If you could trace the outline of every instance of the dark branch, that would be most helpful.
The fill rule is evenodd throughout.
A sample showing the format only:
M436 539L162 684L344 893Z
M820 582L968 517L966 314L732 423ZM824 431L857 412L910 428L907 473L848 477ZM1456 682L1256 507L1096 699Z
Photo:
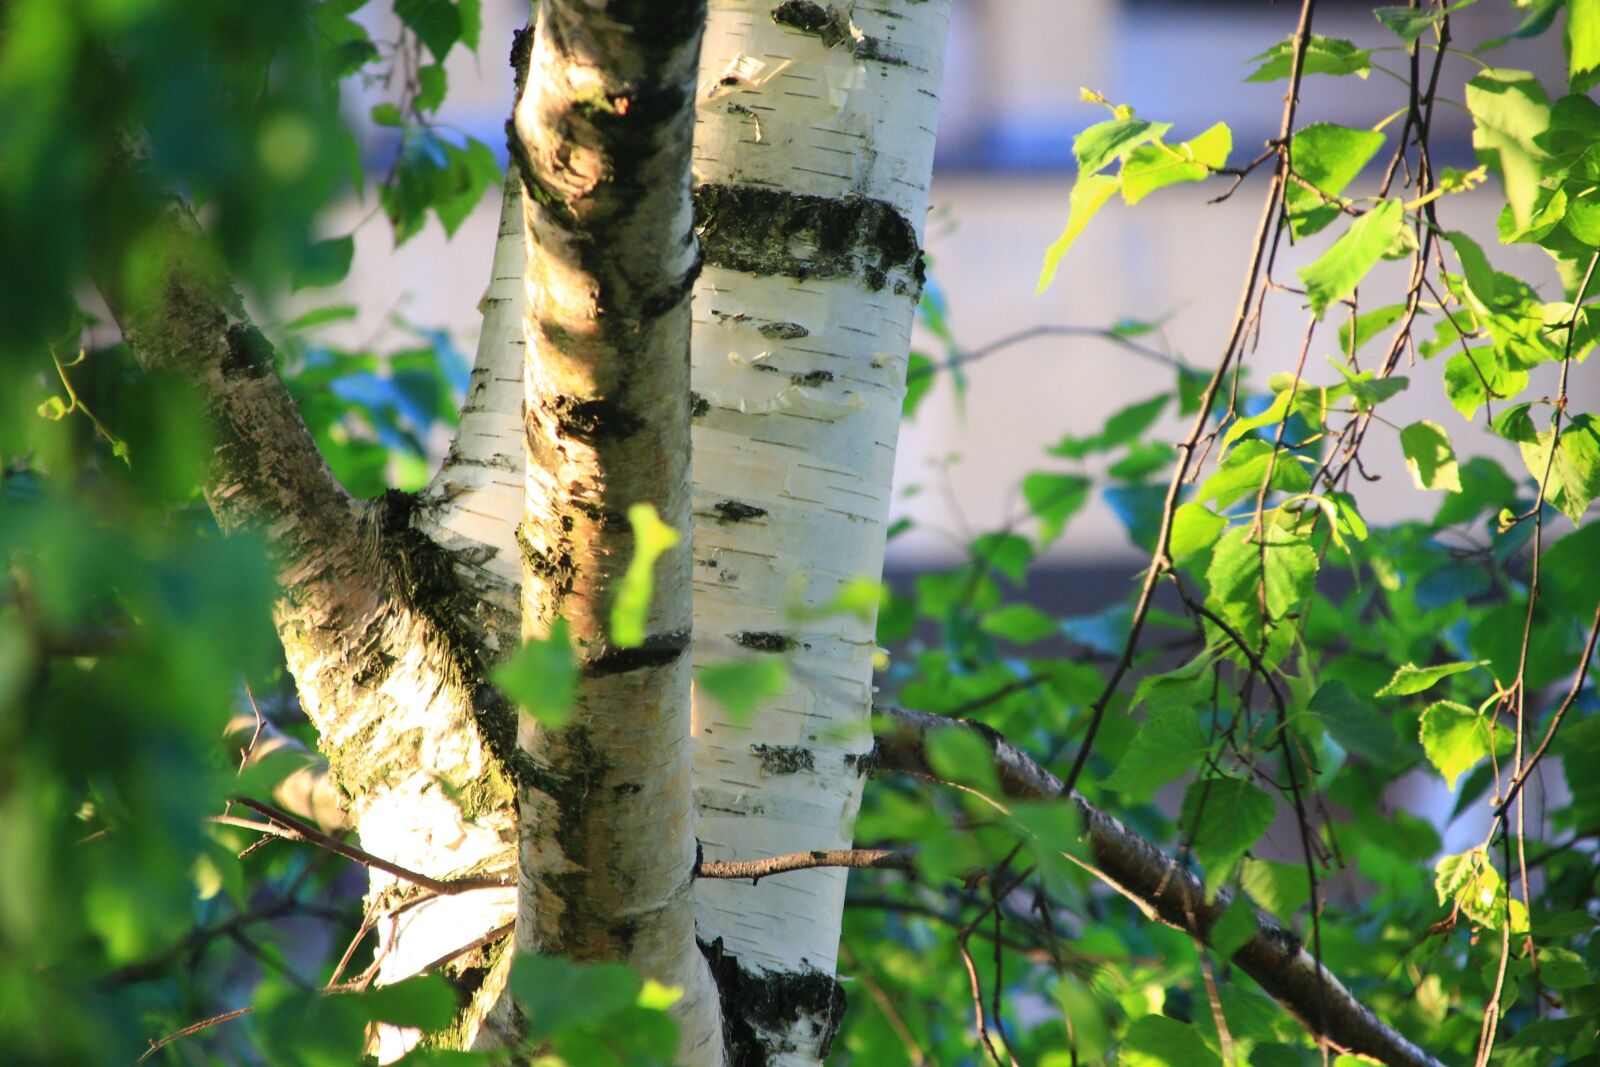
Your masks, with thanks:
M1335 977L1304 950L1299 939L1261 909L1256 909L1257 931L1231 959L1315 1035L1343 1052L1371 1057L1392 1067L1442 1067L1441 1063L1382 1022ZM1087 869L1135 903L1150 918L1209 941L1210 930L1232 899L1226 889L1207 903L1202 881L1150 842L1074 792L1066 798L1077 809L1092 860ZM1006 797L1053 798L1063 795L1063 782L991 728L978 723L950 719L902 708L880 706L874 710L882 718L875 755L877 768L937 779L927 760L925 737L935 729L958 728L974 732L989 747L1000 788Z

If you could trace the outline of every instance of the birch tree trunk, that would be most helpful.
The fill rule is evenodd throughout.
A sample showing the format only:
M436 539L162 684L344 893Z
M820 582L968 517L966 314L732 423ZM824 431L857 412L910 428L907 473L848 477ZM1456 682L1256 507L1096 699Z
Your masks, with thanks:
M715 988L695 943L692 882L696 856L692 815L689 701L690 564L687 537L659 559L643 642L631 648L614 639L608 623L619 580L637 548L628 509L647 503L672 527L686 531L689 518L689 290L699 264L692 226L689 165L695 80L704 13L700 0L544 0L539 8L525 88L516 107L512 146L524 187L527 254L525 419L527 450L526 511L519 533L523 564L522 613L525 636L544 637L558 617L569 625L582 665L572 720L552 729L525 715L520 726L521 879L517 929L518 950L629 962L649 977L685 990L676 1007L683 1063L721 1064L722 1030Z
M484 678L481 634L474 629L475 599L455 578L449 557L414 526L414 500L398 492L367 502L351 499L330 473L275 370L271 346L246 317L242 302L226 283L207 271L193 218L175 203L150 289L130 293L109 278L100 285L130 345L150 373L183 377L194 388L216 444L205 482L206 497L224 531L248 530L267 538L282 590L274 615L286 660L365 850L408 870L442 880L509 873L514 867L516 833L512 786L505 769L515 743L515 712ZM378 919L379 984L406 978L508 922L515 908L513 884L440 897L376 869L369 882L367 913ZM448 1040L461 1044L496 1040L485 1011L499 996L481 985L497 950L487 949L453 959L447 969L468 976L463 992L479 999ZM389 1061L412 1046L420 1034L389 1029L380 1038L378 1054Z
M880 579L911 326L923 279L921 257L949 1L815 4L788 0L711 0L702 58L695 138L696 210L706 264L694 292L694 660L699 665L758 655L787 654L792 668L789 690L746 723L732 721L713 700L697 697L694 705L697 830L706 859L755 859L792 851L849 847L868 752L876 619L840 615L807 621L790 609L827 605L851 578ZM731 1055L760 1055L758 1062L814 1065L826 1056L844 1006L835 968L847 871L821 868L759 882L703 881L695 888L699 935L712 949L726 1010L745 1024L730 1036Z

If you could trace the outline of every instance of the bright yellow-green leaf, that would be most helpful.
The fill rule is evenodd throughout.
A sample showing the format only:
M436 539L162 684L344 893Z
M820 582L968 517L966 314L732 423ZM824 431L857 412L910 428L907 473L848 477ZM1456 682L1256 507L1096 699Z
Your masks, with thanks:
M1179 562L1215 543L1227 525L1224 518L1199 503L1188 502L1179 506L1174 514L1170 538L1170 553L1174 561Z
M1567 39L1569 54L1569 78L1576 88L1589 75L1600 69L1600 0L1567 0Z
M627 569L618 584L610 616L611 639L616 646L623 648L639 647L645 640L646 623L653 589L653 569L658 558L681 540L678 532L660 519L654 507L649 504L635 504L628 509L628 517L634 533L634 552Z
M1453 792L1460 776L1490 753L1495 728L1492 718L1464 705L1448 701L1438 701L1426 708L1419 722L1419 736L1426 755L1445 780L1448 788Z
M1224 166L1232 147L1231 131L1224 123L1218 123L1190 141L1171 146L1159 142L1139 147L1124 160L1120 173L1122 197L1127 204L1135 204L1157 189L1177 183L1202 181L1216 170Z
M1403 696L1425 691L1446 677L1471 670L1483 665L1484 661L1468 661L1421 667L1408 663L1401 666L1386 685L1376 692L1374 696Z
M1388 199L1383 201L1355 221L1347 232L1315 261L1297 271L1305 285L1312 309L1319 318L1330 305L1349 296L1394 242L1405 219L1404 207L1398 199Z
M1036 292L1042 294L1049 286L1056 275L1060 262L1089 221L1118 189L1121 179L1108 175L1087 175L1077 180L1069 197L1069 218L1062 235L1047 249Z
M1430 420L1422 420L1405 427L1399 435L1407 466L1417 487L1424 490L1445 490L1458 493L1462 491L1457 459L1448 434L1439 424Z
M1530 222L1543 173L1543 162L1548 155L1538 141L1549 125L1550 108L1545 91L1535 76L1522 70L1491 69L1480 72L1466 85L1465 100L1474 120L1473 144L1481 160L1499 171L1504 181L1507 200L1517 227L1526 227Z

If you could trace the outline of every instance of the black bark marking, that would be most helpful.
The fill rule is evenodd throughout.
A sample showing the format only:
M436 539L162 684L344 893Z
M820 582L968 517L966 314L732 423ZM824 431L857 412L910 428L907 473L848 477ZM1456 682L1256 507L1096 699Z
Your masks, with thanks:
M823 370L818 370L805 373L791 375L792 382L796 385L806 387L816 387L835 380L835 376L831 371Z
M813 771L815 767L814 753L809 749L801 746L757 744L751 746L751 752L759 758L765 773L776 776L789 775L805 771Z
M583 674L592 677L624 673L630 671L666 665L681 657L689 648L690 634L685 629L661 634L648 635L642 645L632 648L609 648L600 655L583 663Z
M703 416L709 413L711 405L701 394L691 391L690 396L690 408L691 418L695 418Z
M884 51L881 41L875 37L860 33L852 27L848 10L804 0L785 0L770 12L773 22L781 26L817 36L827 48L833 48L842 46L858 58L896 65L905 65L905 61Z
M776 653L786 653L800 645L792 636L775 632L761 632L745 631L731 635L733 641L743 647L757 651Z
M558 397L552 406L560 433L590 441L602 438L613 441L622 441L638 432L645 424L643 419L635 413L631 406L610 398L603 397L585 400L579 400L569 397Z
M694 189L695 221L707 264L759 275L805 278L861 277L874 291L889 286L894 275L894 292L919 293L925 279L921 250L912 224L888 202L856 196L833 198L736 185L703 184Z
M817 1058L825 1061L841 1024L848 1002L842 986L833 976L816 969L791 972L770 971L754 973L743 968L735 957L725 951L721 937L710 943L698 942L717 986L722 1007L724 1044L729 1067L766 1067L778 1053L794 1051L799 1047L785 1035L803 1020L809 1022Z
M220 362L220 370L225 379L243 378L254 379L264 378L275 372L274 349L258 328L249 324L237 324L228 328L225 333L225 353Z
M737 522L748 521L768 514L766 509L730 499L716 503L714 507L723 522Z

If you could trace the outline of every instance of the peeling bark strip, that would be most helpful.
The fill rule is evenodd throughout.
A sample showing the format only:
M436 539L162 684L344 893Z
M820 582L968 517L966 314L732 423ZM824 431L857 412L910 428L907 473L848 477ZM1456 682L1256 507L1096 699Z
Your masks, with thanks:
M781 653L791 666L787 689L747 718L732 719L716 701L695 699L697 832L708 864L733 863L780 848L802 854L849 851L870 737L874 619L791 611L828 605L853 580L880 576L911 329L922 281L921 234L925 220L950 0L886 3L845 0L710 0L695 129L696 221L707 259L694 293L693 371L695 532L694 661L698 666ZM752 980L813 973L830 976L835 969L847 871L819 868L786 873L778 884L704 878L695 883L699 935L722 944ZM837 1025L835 1003L819 997L802 1009L770 1016L753 1029L766 1035L760 1061L788 1067L816 1067L818 1035ZM752 521L728 514L727 501L764 513ZM746 1009L734 996L724 1003L727 1017Z
M686 990L674 1010L681 1029L680 1061L711 1066L723 1062L716 992L695 945L691 877L695 859L691 804L689 699L690 543L687 537L660 558L642 646L619 648L608 634L613 595L636 547L630 523L615 520L635 504L652 504L663 521L683 532L690 528L689 292L699 268L689 189L694 86L704 14L703 0L542 0L511 132L512 153L524 190L526 239L525 510L518 536L524 567L521 608L524 636L544 636L557 616L568 621L582 664L571 722L553 730L524 715L518 741L537 773L520 789L521 877L517 927L518 951L559 952L576 959L626 960L651 978Z
M1274 917L1258 908L1255 912L1258 930L1231 959L1315 1035L1320 1036L1341 1053L1363 1056L1394 1067L1444 1067L1438 1061L1377 1018L1330 972L1316 963L1295 934L1283 928ZM1146 916L1188 933L1191 913L1204 941L1232 899L1227 890L1219 891L1213 903L1206 903L1203 882L1157 847L1074 792L1069 799L1078 811L1095 864L1089 870L1138 905ZM935 778L927 761L925 743L928 732L949 728L970 729L990 747L1000 787L1008 797L1059 798L1064 784L994 730L981 724L893 707L877 707L877 713L889 720L890 729L880 734L876 752L882 769Z
M895 292L918 295L926 277L916 228L892 205L882 200L853 196L832 198L743 185L703 184L694 189L696 224L708 265L749 273L804 278L862 278L873 291L893 283Z

